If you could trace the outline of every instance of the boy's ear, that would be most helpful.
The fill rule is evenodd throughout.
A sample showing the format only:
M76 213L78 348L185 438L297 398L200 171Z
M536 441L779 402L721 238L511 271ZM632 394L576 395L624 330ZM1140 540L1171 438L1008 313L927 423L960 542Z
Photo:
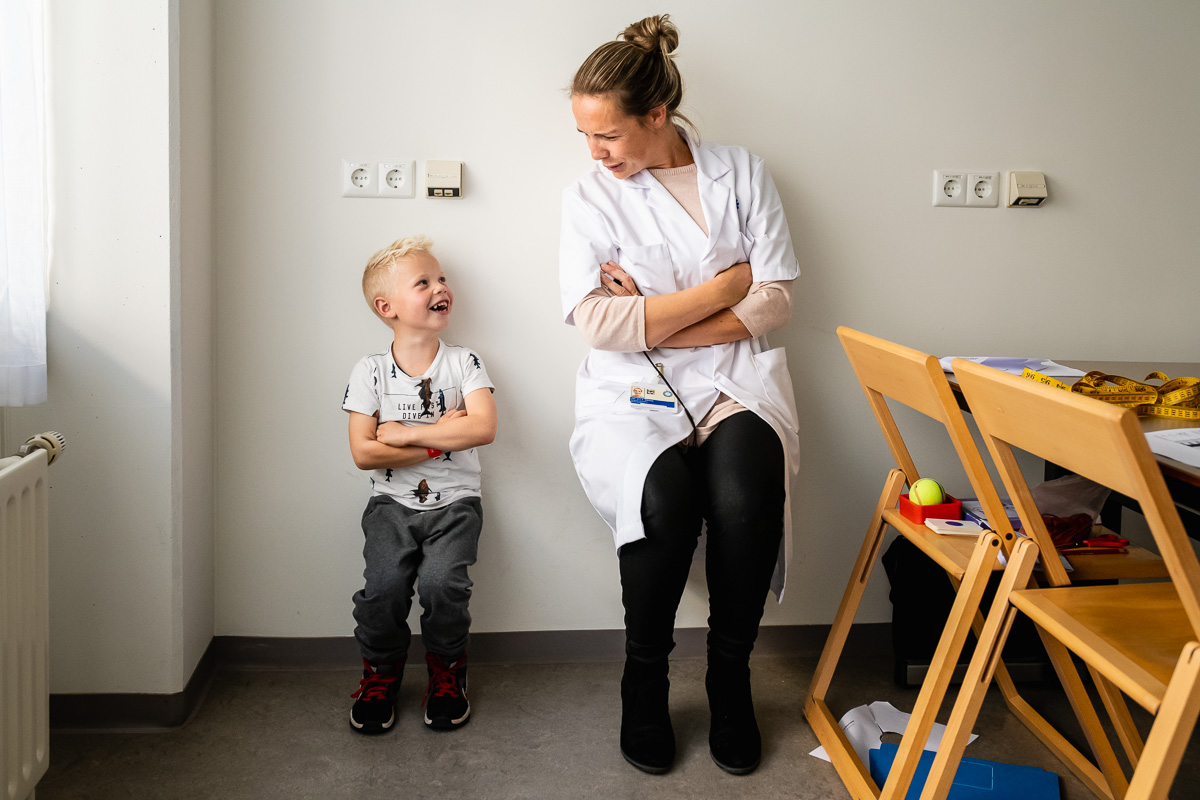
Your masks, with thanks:
M373 301L373 305L377 313L384 318L390 318L395 316L395 312L391 308L390 303L386 297L376 296Z

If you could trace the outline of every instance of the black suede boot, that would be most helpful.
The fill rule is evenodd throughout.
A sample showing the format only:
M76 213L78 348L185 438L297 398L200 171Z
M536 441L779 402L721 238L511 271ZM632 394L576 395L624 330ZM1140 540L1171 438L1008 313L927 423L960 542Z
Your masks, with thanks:
M620 736L620 748L625 759L636 768L651 774L662 774L668 771L675 757L675 740L669 714L668 654L674 646L673 642L663 646L648 646L627 640L627 657L621 684L622 712Z
M745 775L755 770L761 759L761 738L753 708L748 660L730 661L713 657L711 650L705 683L711 712L709 741L712 758L721 769L734 775Z

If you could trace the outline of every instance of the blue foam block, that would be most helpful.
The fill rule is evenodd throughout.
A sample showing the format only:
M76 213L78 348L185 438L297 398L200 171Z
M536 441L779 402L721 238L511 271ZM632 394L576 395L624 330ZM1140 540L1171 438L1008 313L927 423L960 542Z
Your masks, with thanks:
M946 800L1061 800L1058 776L1054 773L1034 767L1007 764L963 757ZM869 755L871 776L878 786L883 786L896 755L898 745L885 743L878 749L871 749ZM935 752L923 751L912 783L905 800L918 800L932 766Z

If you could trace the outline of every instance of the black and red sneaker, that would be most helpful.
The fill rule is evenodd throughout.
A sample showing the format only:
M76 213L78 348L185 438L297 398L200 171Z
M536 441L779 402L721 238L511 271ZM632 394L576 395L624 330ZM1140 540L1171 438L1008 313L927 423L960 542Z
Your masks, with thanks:
M463 652L455 658L449 659L430 653L425 654L430 679L423 704L425 708L424 722L428 727L439 730L451 730L461 726L467 722L471 711L467 695L467 654Z
M363 662L364 670L359 689L350 696L356 699L350 717L350 724L356 731L366 734L378 734L389 730L395 722L395 703L404 664L386 665L374 668L364 657Z

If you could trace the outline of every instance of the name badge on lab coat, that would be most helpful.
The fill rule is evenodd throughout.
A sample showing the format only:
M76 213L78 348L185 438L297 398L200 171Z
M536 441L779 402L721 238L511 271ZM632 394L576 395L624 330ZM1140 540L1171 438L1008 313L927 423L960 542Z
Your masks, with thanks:
M672 411L676 409L677 401L673 391L667 387L659 385L632 385L629 394L629 401L631 408L642 410L665 411Z

